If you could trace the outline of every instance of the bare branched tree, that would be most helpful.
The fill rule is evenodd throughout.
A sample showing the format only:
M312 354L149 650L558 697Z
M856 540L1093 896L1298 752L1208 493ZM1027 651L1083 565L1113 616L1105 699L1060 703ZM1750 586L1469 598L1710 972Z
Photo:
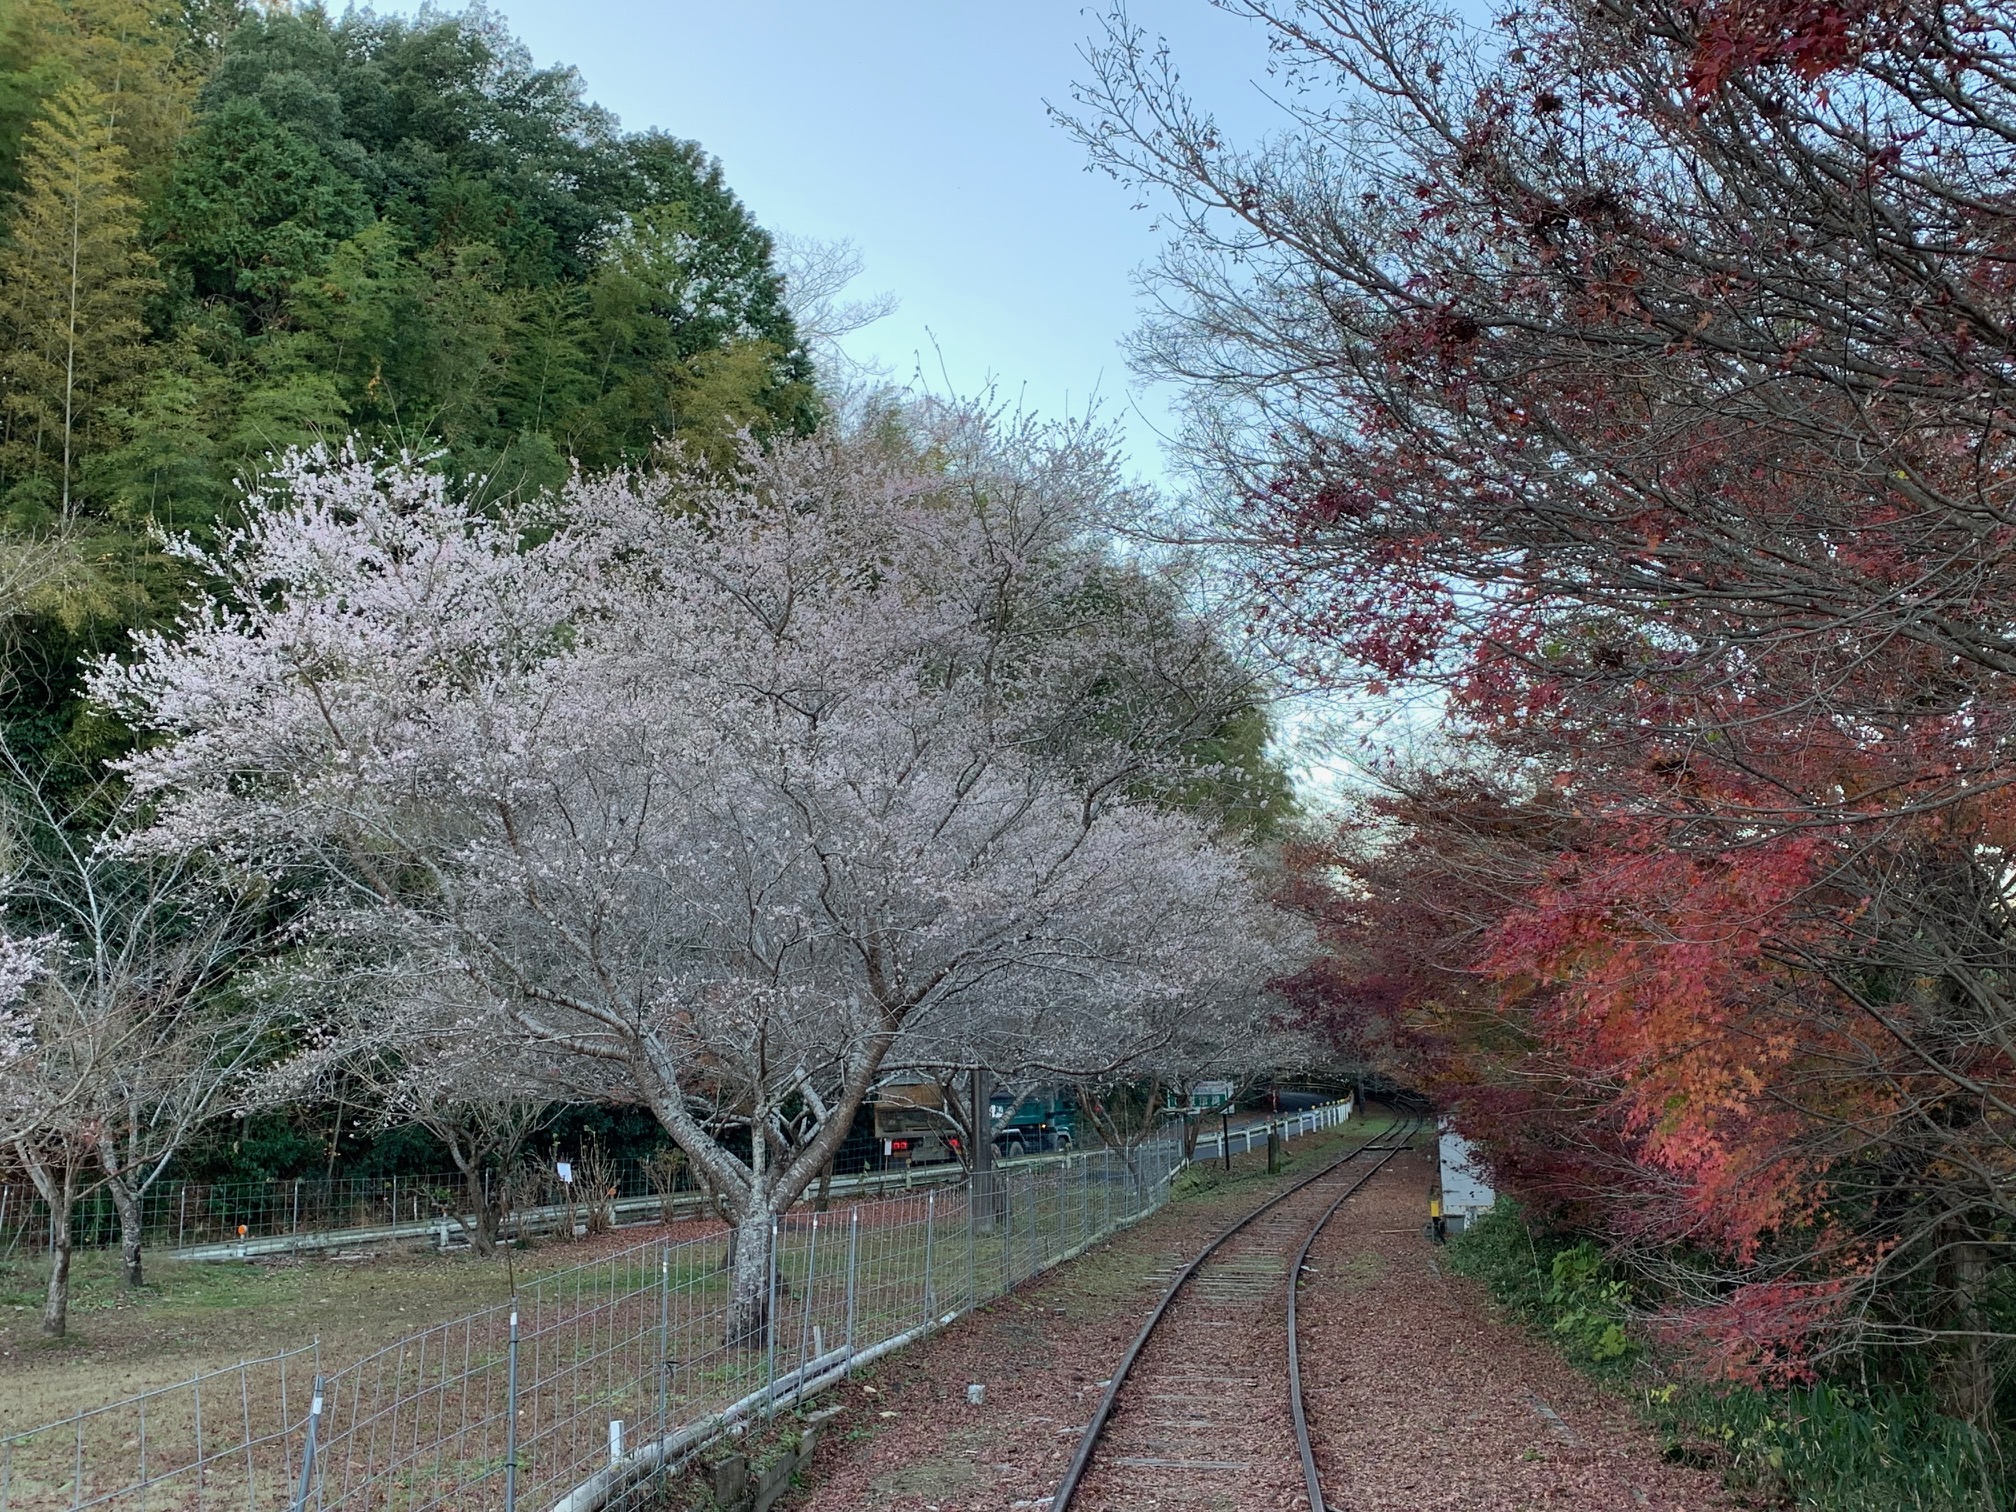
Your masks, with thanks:
M796 330L821 371L836 383L875 377L878 371L847 354L842 338L892 315L900 305L896 295L886 291L862 298L846 298L846 292L864 272L865 262L856 244L846 239L831 240L788 234L775 236L776 261Z
M12 1149L51 1209L55 1258L42 1328L55 1336L66 1328L71 1209L83 1191L102 1182L118 1211L125 1284L142 1285L143 1199L198 1127L223 1110L261 1053L274 1013L228 986L249 939L253 899L233 892L195 856L133 856L118 846L138 812L130 799L109 788L87 795L75 809L58 809L41 778L8 753L0 753L9 779L7 825L15 861L3 894L9 918L38 932L41 967L29 990L29 1046L3 1079ZM103 828L84 829L79 816L110 816Z

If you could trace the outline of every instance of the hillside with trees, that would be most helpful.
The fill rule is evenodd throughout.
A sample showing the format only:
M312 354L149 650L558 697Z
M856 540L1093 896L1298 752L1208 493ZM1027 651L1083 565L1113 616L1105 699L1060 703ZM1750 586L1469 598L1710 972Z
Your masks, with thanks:
M292 447L351 438L368 447L432 458L478 499L525 498L583 469L642 464L666 441L725 457L737 432L802 434L818 419L812 369L787 309L769 235L752 220L702 147L655 132L624 133L567 68L543 68L486 12L395 18L317 8L188 7L159 0L10 0L0 11L0 188L8 203L0 270L0 508L11 531L66 541L76 562L23 627L8 719L18 738L95 746L112 737L80 714L72 668L79 654L118 647L130 627L157 622L185 584L150 532L210 531L275 456Z

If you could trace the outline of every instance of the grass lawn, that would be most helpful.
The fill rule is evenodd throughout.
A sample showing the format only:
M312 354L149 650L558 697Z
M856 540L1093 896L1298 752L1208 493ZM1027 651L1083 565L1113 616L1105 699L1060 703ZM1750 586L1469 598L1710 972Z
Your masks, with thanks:
M117 1252L80 1252L73 1266L69 1336L45 1341L38 1332L47 1265L40 1257L0 1262L0 1431L18 1430L246 1359L301 1347L319 1338L325 1366L347 1363L428 1324L509 1299L515 1282L645 1241L657 1231L641 1227L574 1243L556 1240L487 1260L468 1254L383 1249L349 1261L325 1256L279 1257L248 1262L149 1262L150 1285L131 1293L120 1284ZM680 1238L706 1231L696 1225L681 1224Z

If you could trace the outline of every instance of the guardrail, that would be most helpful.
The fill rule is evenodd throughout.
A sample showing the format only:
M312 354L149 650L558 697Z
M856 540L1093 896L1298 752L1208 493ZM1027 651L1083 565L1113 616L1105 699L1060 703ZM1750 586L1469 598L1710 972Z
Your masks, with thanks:
M1289 1114L1275 1115L1257 1122L1250 1122L1236 1130L1219 1129L1206 1134L1200 1131L1193 1147L1193 1158L1225 1158L1228 1146L1231 1153L1248 1153L1257 1147L1264 1147L1270 1126L1280 1128L1284 1138L1296 1138L1332 1124L1322 1121L1336 1109L1344 1109L1344 1117L1350 1117L1351 1100L1346 1099Z
M978 1197L970 1184L934 1187L821 1213L797 1211L772 1226L766 1306L754 1346L730 1342L724 1240L655 1241L528 1282L516 1299L418 1332L360 1361L331 1370L310 1344L0 1439L0 1512L131 1512L190 1504L273 1509L545 1509L586 1512L627 1505L659 1476L749 1418L769 1415L996 1297L1158 1209L1185 1160L1180 1139L1160 1139L1134 1151L1077 1153L1001 1166ZM1296 1135L1344 1122L1351 1109L1340 1103L1281 1121Z
M443 1250L467 1238L462 1220L452 1213L439 1213L425 1219L361 1227L299 1230L257 1237L252 1235L162 1251L164 1258L182 1261L223 1261L387 1243L426 1241ZM714 1208L705 1196L696 1192L666 1198L657 1195L605 1198L598 1204L614 1228L711 1216ZM901 1172L867 1172L832 1180L830 1194L837 1197L883 1194L951 1183L963 1179L963 1168L954 1165L916 1168ZM588 1204L579 1200L571 1203L549 1203L515 1211L499 1226L500 1239L512 1240L584 1229Z

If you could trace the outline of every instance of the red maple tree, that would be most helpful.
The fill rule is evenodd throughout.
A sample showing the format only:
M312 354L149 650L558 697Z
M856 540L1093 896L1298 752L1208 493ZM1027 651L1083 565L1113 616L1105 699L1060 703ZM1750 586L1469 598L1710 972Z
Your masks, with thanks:
M1372 0L1244 1L1272 34L1290 130L1252 151L1227 141L1148 39L1117 22L1094 54L1077 127L1102 164L1173 199L1180 223L1143 357L1190 387L1195 451L1231 501L1216 527L1248 560L1260 612L1334 678L1435 689L1456 744L1449 759L1409 774L1323 858L1332 957L1300 983L1312 1008L1385 1043L1461 1108L1507 1180L1600 1226L1663 1285L1696 1338L1777 1370L1812 1368L1848 1346L1930 1347L1948 1408L1982 1421L2016 1328L1998 1316L1994 1278L2016 1244L2016 933L2010 867L2016 762L2016 19L2006 5L1620 0L1508 10L1488 36L1418 6Z

